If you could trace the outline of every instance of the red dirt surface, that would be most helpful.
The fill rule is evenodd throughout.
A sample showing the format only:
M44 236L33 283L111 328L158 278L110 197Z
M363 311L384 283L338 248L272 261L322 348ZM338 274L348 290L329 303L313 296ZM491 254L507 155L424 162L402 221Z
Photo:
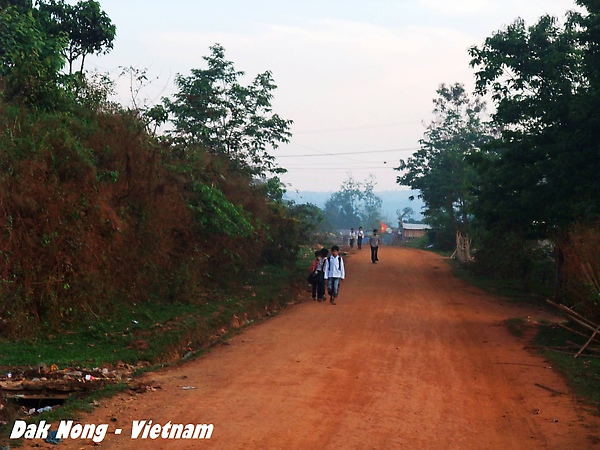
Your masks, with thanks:
M305 291L306 301L288 309L276 317L250 328L194 361L145 375L147 381L158 389L142 394L124 394L102 402L94 412L82 418L84 424L109 424L109 431L100 447L108 449L544 449L600 449L600 419L590 414L570 393L564 381L543 358L525 349L526 341L510 334L502 322L510 317L548 318L551 313L536 307L514 305L488 295L453 277L444 259L434 254L408 249L382 247L379 264L371 264L368 249L356 250L346 258L347 280L342 284L337 305L313 302ZM214 424L214 431L210 440L130 439L133 420L152 420L156 423ZM25 446L38 445L43 448L70 449L88 448L92 441L67 439L56 447L40 440L28 441ZM556 395L538 384L565 393ZM122 435L114 435L115 428L122 428Z

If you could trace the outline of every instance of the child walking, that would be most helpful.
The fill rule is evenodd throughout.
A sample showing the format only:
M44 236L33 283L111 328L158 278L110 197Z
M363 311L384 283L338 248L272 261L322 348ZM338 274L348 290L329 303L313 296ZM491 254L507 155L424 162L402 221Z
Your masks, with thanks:
M351 250L352 249L354 248L354 245L357 235L354 229L355 228L351 228L349 235L349 241Z
M362 250L362 242L364 238L364 232L362 227L359 227L357 235L357 243L359 251L361 248Z
M325 287L326 283L325 276L325 272L327 268L327 260L328 250L324 248L320 251L321 257L317 270L317 301L322 303L325 299Z
M323 259L321 251L315 251L315 258L312 262L310 269L310 273L308 279L311 285L312 289L312 299L315 300L317 299L317 295L319 280L319 274L318 269L322 259Z
M331 254L327 260L327 265L324 276L328 284L328 292L330 296L330 302L332 305L336 305L335 299L337 299L339 291L340 284L343 279L345 279L345 271L344 262L339 252L339 247L335 245L331 247Z

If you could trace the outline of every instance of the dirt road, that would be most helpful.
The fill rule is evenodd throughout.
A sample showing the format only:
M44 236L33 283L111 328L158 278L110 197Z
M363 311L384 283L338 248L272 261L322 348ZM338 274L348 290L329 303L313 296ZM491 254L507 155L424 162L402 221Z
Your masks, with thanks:
M250 328L197 360L145 376L161 389L134 396L125 394L105 402L81 422L88 424L109 424L109 431L100 447L110 449L501 449L581 449L600 448L600 420L588 414L574 401L561 377L554 372L545 360L523 349L524 341L510 335L501 321L510 317L541 317L548 314L539 309L521 307L499 301L452 277L446 263L434 254L407 249L382 247L379 264L371 264L368 250L355 251L347 257L347 279L342 285L337 306L311 301L306 291L307 301L291 307L278 316ZM154 424L214 424L210 440L131 439L132 425L136 420L152 420ZM91 440L66 440L58 446L33 441L51 449L87 448ZM556 395L536 383L568 394ZM113 434L118 427L123 434Z

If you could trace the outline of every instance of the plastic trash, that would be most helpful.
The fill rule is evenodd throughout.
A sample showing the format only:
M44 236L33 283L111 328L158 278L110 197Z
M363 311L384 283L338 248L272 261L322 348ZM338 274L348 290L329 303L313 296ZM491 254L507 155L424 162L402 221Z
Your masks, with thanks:
M62 440L62 439L57 437L58 430L53 430L48 433L48 436L45 440L45 442L56 445L63 441Z

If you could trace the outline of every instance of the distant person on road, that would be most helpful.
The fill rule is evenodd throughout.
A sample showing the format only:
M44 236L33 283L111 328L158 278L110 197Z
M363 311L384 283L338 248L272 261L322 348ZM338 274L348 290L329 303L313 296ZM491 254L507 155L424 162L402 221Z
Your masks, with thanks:
M335 306L338 295L341 281L345 279L345 271L344 262L339 252L339 247L335 245L331 247L331 254L327 260L327 266L325 272L325 278L328 284L328 292L330 296L330 303Z
M353 248L356 240L357 235L354 229L355 228L351 228L349 235L349 241L351 250Z
M379 246L381 243L381 238L378 234L378 230L374 228L373 233L373 234L370 238L371 255L372 263L377 263L378 259L378 250Z
M327 262L328 250L324 248L320 251L321 257L319 264L317 268L317 301L322 303L325 299L325 286L326 288L325 272L327 268Z
M362 227L359 227L357 235L357 246L359 250L362 249L362 242L364 238L364 232Z

